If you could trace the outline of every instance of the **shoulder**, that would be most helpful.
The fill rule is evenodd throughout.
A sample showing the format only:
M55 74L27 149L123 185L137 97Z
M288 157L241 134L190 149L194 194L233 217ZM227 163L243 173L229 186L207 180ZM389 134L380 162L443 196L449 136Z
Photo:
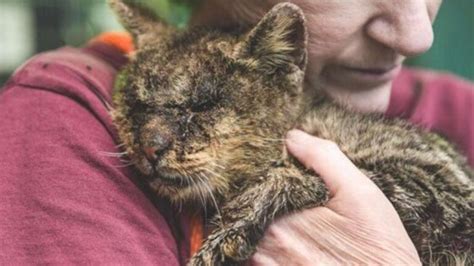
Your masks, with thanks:
M394 89L404 89L400 87L407 86L413 86L417 85L421 86L424 90L437 90L437 92L441 92L438 90L448 90L453 91L457 93L473 93L474 87L474 83L468 80L461 77L448 72L445 72L432 70L416 68L410 68L404 67L394 83Z
M93 44L82 48L62 48L35 56L18 69L0 93L0 150L9 152L0 153L0 162L2 173L0 177L0 191L3 197L0 203L0 235L9 245L0 249L0 264L29 264L33 261L40 264L105 264L127 264L150 265L154 264L179 265L179 250L168 217L159 205L168 206L163 202L152 203L139 186L140 181L120 158L120 151L114 138L115 132L107 107L114 80L120 61L113 58L124 54L105 44ZM35 252L31 253L31 247L35 247Z
M423 127L444 136L453 142L468 156L471 163L474 163L474 124L472 118L474 111L474 84L467 80L449 73L440 72L429 70L404 68L394 82L389 107L386 113L387 116L404 118L412 123Z
M420 69L408 68L404 68L394 82L391 95L389 107L387 111L387 116L394 116L406 118L410 118L420 111L428 111L459 112L468 111L463 108L472 108L472 104L474 100L474 84L467 80L449 73Z
M93 90L95 94L103 100L109 102L112 89L116 73L121 66L126 63L127 59L119 50L110 45L99 42L94 42L83 48L78 48L66 47L38 54L26 62L16 70L5 86L6 91L9 87L18 86L48 90L67 95L83 93L87 90Z

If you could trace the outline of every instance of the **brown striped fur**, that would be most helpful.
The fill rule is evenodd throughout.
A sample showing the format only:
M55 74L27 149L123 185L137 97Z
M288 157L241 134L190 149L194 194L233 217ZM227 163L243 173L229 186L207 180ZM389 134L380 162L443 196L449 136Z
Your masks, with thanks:
M142 7L117 0L108 0L125 26L134 36L138 49L117 79L113 117L128 156L141 173L149 179L151 187L160 195L168 198L176 204L199 204L217 211L213 221L215 228L207 238L199 252L190 261L190 265L222 265L237 264L249 258L269 223L277 216L294 211L324 204L328 198L327 190L319 178L286 155L282 139L288 130L297 126L312 134L335 142L346 155L379 186L398 211L424 263L472 263L473 212L473 186L472 173L465 161L448 142L439 136L419 129L399 120L388 120L376 115L358 114L339 106L319 92L310 95L302 90L306 61L306 32L304 16L298 7L289 3L277 5L250 31L241 30L229 31L199 28L179 31L161 22ZM153 161L146 151L151 147L160 147L154 154L158 157Z

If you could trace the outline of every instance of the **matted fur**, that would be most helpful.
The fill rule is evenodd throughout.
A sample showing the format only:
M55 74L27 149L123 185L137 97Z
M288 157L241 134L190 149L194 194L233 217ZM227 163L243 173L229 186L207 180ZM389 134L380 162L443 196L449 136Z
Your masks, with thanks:
M302 91L306 58L306 31L303 13L297 6L288 3L275 6L252 30L234 32L195 28L180 32L153 18L142 8L125 4L119 0L110 0L111 5L134 36L137 46L136 53L117 79L113 117L128 156L158 194L166 197L176 204L196 204L217 210L213 222L215 227L199 251L190 261L190 265L222 265L237 264L249 258L269 223L276 217L299 209L322 205L328 200L327 190L320 179L286 154L282 139L288 130L297 126L314 135L333 141L368 176L379 186L396 208L424 263L472 263L473 209L473 188L472 173L465 161L447 142L437 135L420 130L400 120L387 120L378 115L364 115L345 110L320 93L308 98ZM142 21L147 27L139 26Z

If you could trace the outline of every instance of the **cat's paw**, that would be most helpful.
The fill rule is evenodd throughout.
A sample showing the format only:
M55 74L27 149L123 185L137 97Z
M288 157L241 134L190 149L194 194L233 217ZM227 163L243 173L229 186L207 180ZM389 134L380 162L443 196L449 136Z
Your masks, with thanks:
M211 235L204 243L197 253L193 256L187 266L205 266L224 265L224 256L222 250L221 251L220 239L215 237L215 235Z
M225 257L232 260L232 261L236 261L241 262L246 260L255 252L255 247L248 242L243 235L236 233L231 233L226 235L223 239L221 248L223 253Z
M187 266L209 266L220 265L220 264L213 262L213 258L212 254L205 252L200 252L196 254L195 254L187 264Z
M234 228L229 230L221 230L210 235L204 243L200 250L194 255L188 265L204 266L213 265L237 265L247 260L253 253L255 249L254 245L250 244L246 237Z

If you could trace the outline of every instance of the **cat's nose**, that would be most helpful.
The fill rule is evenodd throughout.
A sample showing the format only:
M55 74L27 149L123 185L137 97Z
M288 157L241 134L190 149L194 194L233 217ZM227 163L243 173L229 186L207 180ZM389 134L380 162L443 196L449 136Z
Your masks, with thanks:
M160 136L158 135L154 137L153 141L149 142L144 148L143 146L143 150L147 159L152 163L153 163L157 162L164 153L168 150L171 145L171 138L164 136Z

